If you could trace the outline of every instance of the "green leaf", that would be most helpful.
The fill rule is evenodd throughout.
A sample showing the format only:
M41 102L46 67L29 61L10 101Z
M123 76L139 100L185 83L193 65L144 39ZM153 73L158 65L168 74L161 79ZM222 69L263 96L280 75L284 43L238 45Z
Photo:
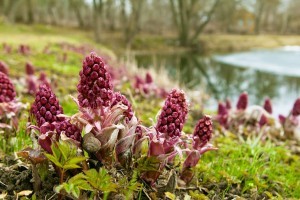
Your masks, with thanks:
M51 146L52 152L53 152L53 156L57 158L58 160L61 156L61 153L59 149L57 147L57 143L53 143Z
M70 159L65 163L67 164L76 164L86 160L86 158L82 156L78 156L80 157L75 157Z
M61 190L64 189L64 185L67 183L62 183L64 184L61 184L55 187L54 190L56 193L60 193Z
M54 156L50 154L45 154L46 157L57 166L61 168L63 168L62 164L58 161L60 160L56 160L58 159Z
M78 165L74 164L65 164L67 165L63 165L62 168L66 170L73 169L82 168Z
M60 151L63 156L64 159L67 160L70 153L68 153L72 150L69 148L72 148L65 143L67 142L60 141L58 145L58 147Z
M71 192L74 197L79 198L80 193L80 189L79 188L75 186Z

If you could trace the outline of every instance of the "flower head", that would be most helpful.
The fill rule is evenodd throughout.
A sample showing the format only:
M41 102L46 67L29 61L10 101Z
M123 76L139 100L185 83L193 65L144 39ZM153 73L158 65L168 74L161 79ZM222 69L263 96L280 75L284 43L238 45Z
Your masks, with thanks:
M34 75L35 72L34 67L31 63L27 62L26 61L25 70L27 75Z
M280 123L283 125L285 124L286 118L284 115L279 114L278 118Z
M150 84L153 83L153 79L150 73L148 72L147 71L145 79L146 83Z
M6 65L7 64L1 61L0 62L0 72L4 73L4 74L8 75L8 66Z
M227 98L226 101L226 107L229 111L232 107L230 99Z
M196 136L195 140L197 141L194 147L197 149L199 144L200 147L206 146L205 145L208 143L212 136L213 128L212 120L210 116L206 115L204 117L199 120L194 130L194 137Z
M240 110L245 110L247 108L248 102L248 94L245 92L243 92L239 97L237 104L237 109Z
M1 72L0 73L0 103L5 102L9 102L14 100L16 96L15 88L14 87L11 81L7 75Z
M60 135L63 131L67 137L79 142L81 142L82 138L81 134L81 130L75 125L69 122L71 121L68 120L62 120L64 121L54 123L56 132Z
M269 113L272 114L272 104L270 99L268 98L266 98L264 104L263 108Z
M79 105L83 107L90 107L94 109L102 106L107 107L109 106L111 101L113 97L113 94L110 74L108 73L103 59L99 57L93 52L88 56L87 56L83 62L83 66L80 72L80 81L77 87L79 93L78 97Z
M119 92L116 92L114 95L114 100L112 102L111 107L112 107L118 104L118 103L122 103L123 105L127 106L127 110L124 112L125 118L126 116L126 121L129 122L133 116L133 112L131 103L130 103L126 97Z
M32 114L34 115L39 126L43 125L46 122L53 123L51 122L61 121L64 119L63 118L56 116L63 113L62 107L59 104L59 102L55 95L50 88L45 85L40 85L39 89L37 92L35 100L32 106Z
M297 116L300 115L300 98L298 98L295 102L292 110L292 114L293 116Z
M225 103L219 102L218 107L218 115L219 115L223 116L228 114L228 112L226 106L223 104Z
M262 114L262 115L259 121L259 124L261 127L268 123L268 119L265 114Z
M162 109L157 122L156 128L159 132L164 133L171 137L176 136L180 136L184 123L185 123L188 111L188 106L185 95L183 91L177 89L173 89L169 94Z

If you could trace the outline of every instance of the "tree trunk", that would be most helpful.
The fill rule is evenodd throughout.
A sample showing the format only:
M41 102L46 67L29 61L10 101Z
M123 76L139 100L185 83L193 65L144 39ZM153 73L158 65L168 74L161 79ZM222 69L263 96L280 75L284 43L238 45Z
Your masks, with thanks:
M102 8L102 0L98 0L100 1L98 3L97 0L93 0L93 10L94 8L93 16L94 24L93 22L94 29L95 41L98 42L100 41L100 25L99 16L101 12Z
M69 3L70 1L70 6L71 8L74 12L77 19L78 24L80 28L84 27L85 25L84 20L83 20L80 8L81 4L81 1L75 0L70 0Z
M32 0L27 0L27 23L29 24L33 24L34 22L34 18L33 5Z

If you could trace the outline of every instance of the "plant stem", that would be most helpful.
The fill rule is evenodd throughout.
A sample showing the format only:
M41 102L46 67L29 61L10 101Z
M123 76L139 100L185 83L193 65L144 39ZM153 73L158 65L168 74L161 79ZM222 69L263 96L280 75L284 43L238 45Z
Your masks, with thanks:
M33 187L34 187L34 191L36 192L40 190L41 189L41 185L42 183L40 177L38 173L38 171L35 164L33 162L32 164L32 174L34 182Z

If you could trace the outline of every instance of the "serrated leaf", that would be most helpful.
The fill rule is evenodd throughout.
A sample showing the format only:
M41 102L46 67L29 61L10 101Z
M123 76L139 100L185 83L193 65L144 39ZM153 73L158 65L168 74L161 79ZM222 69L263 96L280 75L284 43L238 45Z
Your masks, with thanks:
M79 198L80 193L80 189L78 187L74 186L72 191L71 192L74 197Z
M57 166L61 168L63 168L62 164L57 160L57 158L50 154L45 154L46 157Z
M56 193L60 193L60 191L65 187L63 186L67 183L62 183L64 184L59 185L54 188L54 190Z
M56 146L56 144L52 144L51 147L53 154L54 157L59 158L61 157L61 152L60 151Z
M69 146L67 146L66 142L62 142L62 140L58 145L58 147L60 151L63 156L64 159L67 160L70 153L69 153L71 150Z
M65 163L68 164L76 164L81 162L85 160L86 160L86 158L82 156L78 156L80 157L76 157L72 158Z
M75 164L65 164L67 165L63 165L62 168L66 170L73 169L81 168L79 165Z

